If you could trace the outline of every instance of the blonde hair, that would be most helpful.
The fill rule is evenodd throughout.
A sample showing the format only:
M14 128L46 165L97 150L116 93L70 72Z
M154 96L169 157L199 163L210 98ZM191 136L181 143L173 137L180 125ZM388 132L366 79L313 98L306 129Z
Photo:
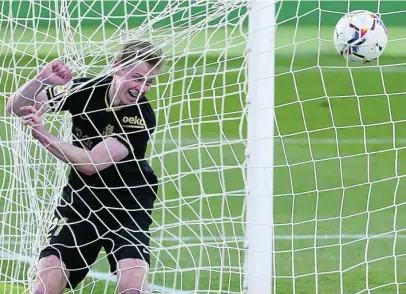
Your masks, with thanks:
M164 64L164 57L161 49L156 47L147 41L135 40L127 43L123 45L119 54L117 57L118 60L124 63L130 63L134 61L142 61L148 63L152 69L160 71Z

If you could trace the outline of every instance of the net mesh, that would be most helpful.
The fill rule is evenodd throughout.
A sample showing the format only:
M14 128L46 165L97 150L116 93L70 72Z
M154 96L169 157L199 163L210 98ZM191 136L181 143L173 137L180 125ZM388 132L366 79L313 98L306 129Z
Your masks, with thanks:
M276 32L275 65L274 210L273 290L277 293L399 293L405 292L405 227L403 217L406 200L404 196L405 117L404 48L405 3L398 1L302 1L278 1L276 8ZM156 113L158 125L152 137L146 157L160 179L160 188L153 212L150 281L153 293L240 293L245 290L243 280L244 257L245 195L246 81L247 1L74 1L24 2L2 1L0 12L1 36L0 40L2 96L5 105L7 98L17 87L36 75L45 64L58 56L74 70L76 76L98 77L112 72L111 63L123 43L134 38L146 39L163 48L168 64L148 97ZM35 276L38 255L43 245L62 188L66 183L67 166L51 156L34 140L18 118L11 117L3 111L0 127L1 142L0 225L1 286L10 294L30 287ZM380 14L388 29L389 41L381 60L366 65L347 64L336 52L332 42L334 25L343 14L356 9L366 9ZM89 275L77 289L78 293L111 293L116 288L115 277L109 273L105 252L101 252ZM46 114L44 119L48 128L63 140L70 141L71 118L69 114Z
M39 252L43 248L48 230L56 225L52 215L67 180L68 166L53 157L32 137L29 129L19 119L6 114L5 105L10 94L37 74L45 64L58 57L71 68L75 76L96 78L113 74L112 62L123 44L134 39L149 40L164 51L167 62L164 71L157 77L156 84L147 96L156 114L157 127L151 139L146 158L159 178L160 187L152 214L150 284L154 293L166 293L188 291L212 291L239 292L243 258L241 248L243 232L244 190L244 145L239 134L243 118L245 66L244 54L246 38L244 23L246 12L245 1L104 1L84 1L12 2L2 1L0 20L2 34L0 50L2 56L3 110L1 129L2 165L1 204L1 247L2 287L9 292L30 288L35 278ZM116 289L115 276L110 274L105 252L102 250L85 281L75 289L80 293L110 293ZM72 143L71 128L71 116L68 112L55 114L48 112L43 118L45 126L62 140ZM72 89L67 93L74 94L78 89Z
M404 25L405 5L399 2L373 1L341 1L334 4L324 1L290 3L283 1L279 7L277 20L275 81L276 85L275 108L275 148L274 207L275 239L274 270L275 282L273 286L276 293L402 293L404 289L404 229L402 217L404 206L404 176L402 159L404 151L404 103L405 87L399 83L403 78L405 65L402 51L405 41L400 29ZM334 26L343 14L357 9L365 9L380 14L388 29L389 43L383 55L378 61L368 64L347 63L336 51L332 42Z

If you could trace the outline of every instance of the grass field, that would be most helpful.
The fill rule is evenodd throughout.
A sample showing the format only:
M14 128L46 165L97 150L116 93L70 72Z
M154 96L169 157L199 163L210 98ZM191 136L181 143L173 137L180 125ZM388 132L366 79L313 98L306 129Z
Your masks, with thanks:
M273 217L275 225L274 286L277 293L399 293L406 291L406 233L406 180L406 167L403 163L406 159L406 64L404 32L402 28L388 27L391 40L378 68L375 63L349 68L332 47L332 28L306 26L298 28L281 26L277 34L276 60L274 206ZM244 194L244 145L238 132L245 98L241 84L244 80L243 67L243 39L236 33L228 44L224 29L211 32L210 54L204 57L194 54L170 62L171 74L163 75L150 99L157 112L159 126L149 153L154 168L161 180L160 194L154 212L151 271L150 279L156 293L184 292L197 293L240 293L244 260L243 248ZM34 195L52 176L53 167L39 167L39 185L29 180L31 174L20 173L27 158L13 159L10 144L10 117L3 117L0 129L2 155L0 174L2 180L0 202L1 280L7 282L0 293L17 293L16 279L24 279L27 267L22 259L30 245L12 237L26 234L20 224L23 217L8 212L29 210L27 187L34 185ZM19 45L25 56L18 52L12 59L10 49L2 42L0 49L4 61L1 81L5 88L4 96L23 80L12 80L12 72L5 70L13 65L36 67L36 61L29 56L35 53L40 60L52 60L58 53L43 47L37 52L28 45ZM102 253L99 263L93 266L93 276L86 279L83 293L112 293L116 284L107 277L108 267ZM192 39L191 48L198 52L205 42L203 34ZM227 45L227 61L215 51ZM29 32L20 38L20 43L30 43L31 37ZM35 71L17 70L18 75L32 75ZM51 192L45 189L38 199L49 198ZM20 187L23 195L10 190L11 185Z

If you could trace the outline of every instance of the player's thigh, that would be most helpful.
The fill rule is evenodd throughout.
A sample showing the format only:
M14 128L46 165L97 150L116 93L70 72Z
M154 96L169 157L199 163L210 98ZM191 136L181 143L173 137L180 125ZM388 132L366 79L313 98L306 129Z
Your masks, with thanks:
M55 221L56 225L49 231L47 246L41 251L40 258L55 257L62 261L66 269L70 272L68 280L68 287L75 288L77 284L81 282L89 270L91 265L94 263L101 248L102 244L99 238L97 228L89 220L83 219L66 209L58 209L55 214Z
M149 234L142 230L132 231L124 228L116 232L111 232L108 234L104 244L112 272L116 272L118 276L118 288L120 293L144 293L148 293L148 281L147 279L150 260L149 241Z
M125 228L123 228L115 232L111 232L104 237L103 246L105 249L110 265L111 272L115 272L117 269L117 265L120 260L129 259L138 259L145 262L148 266L150 263L150 252L149 250L150 236L147 232L141 231L131 231Z
M145 294L149 293L148 278L148 274L149 266L147 262L141 259L128 258L117 261L117 266L118 267L117 271L118 287L119 293L140 293Z
M35 294L45 293L50 294L62 293L63 290L66 286L67 281L69 277L69 273L66 269L66 265L56 256L48 256L40 259L38 266L38 275L34 291Z

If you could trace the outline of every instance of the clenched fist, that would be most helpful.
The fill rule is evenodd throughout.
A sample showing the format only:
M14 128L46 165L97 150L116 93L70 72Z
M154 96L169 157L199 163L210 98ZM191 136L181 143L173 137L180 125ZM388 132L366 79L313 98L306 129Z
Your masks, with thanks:
M64 62L58 59L55 59L49 63L43 68L41 72L37 77L37 79L46 84L50 86L60 85L64 85L72 79L72 73L68 66L64 64Z

